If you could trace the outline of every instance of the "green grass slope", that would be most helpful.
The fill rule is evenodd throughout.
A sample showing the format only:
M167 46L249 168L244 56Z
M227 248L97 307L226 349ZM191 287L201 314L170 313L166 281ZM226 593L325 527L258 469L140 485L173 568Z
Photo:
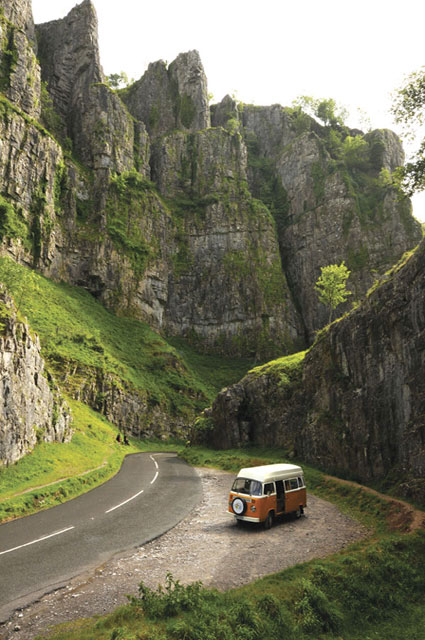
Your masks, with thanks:
M0 261L0 281L4 282L14 297L21 314L27 317L30 326L39 336L43 355L59 386L72 394L79 385L86 372L92 376L94 370L110 374L132 387L145 393L150 403L160 405L167 413L184 415L202 409L210 402L222 385L234 382L249 369L249 360L238 360L198 354L182 341L175 340L176 348L142 322L130 318L118 317L107 310L84 289L46 279L4 257Z

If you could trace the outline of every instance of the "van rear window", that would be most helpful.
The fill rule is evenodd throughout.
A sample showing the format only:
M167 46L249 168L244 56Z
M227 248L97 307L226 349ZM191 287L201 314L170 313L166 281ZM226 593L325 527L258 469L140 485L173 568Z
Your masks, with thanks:
M259 482L254 480L242 478L235 478L234 484L233 482L232 490L239 493L244 493L249 495L253 495L260 496L262 493L262 484Z

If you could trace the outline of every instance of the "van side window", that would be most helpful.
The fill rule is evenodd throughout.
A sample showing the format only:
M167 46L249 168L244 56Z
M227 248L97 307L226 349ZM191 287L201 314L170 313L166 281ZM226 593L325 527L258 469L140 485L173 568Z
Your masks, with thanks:
M285 490L288 491L292 488L290 486L290 482L289 480L285 480Z
M268 483L264 485L264 493L266 496L269 492L269 494L275 494L274 483Z
M293 490L298 488L298 479L296 478L292 478L294 479L290 479L290 488Z
M304 481L302 477L298 477L298 481L299 487L304 487Z

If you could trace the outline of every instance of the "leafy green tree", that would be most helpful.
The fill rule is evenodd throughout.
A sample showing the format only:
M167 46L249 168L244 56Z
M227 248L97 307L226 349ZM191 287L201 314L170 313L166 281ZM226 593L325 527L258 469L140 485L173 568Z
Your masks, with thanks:
M337 104L335 100L331 98L325 99L316 99L310 96L299 96L293 103L293 107L300 107L307 113L317 118L323 122L325 126L334 126L336 125L343 126L345 121L348 116L348 111L342 106Z
M348 135L343 142L343 157L347 167L352 168L362 168L366 170L368 161L368 145L365 139L360 134L353 137Z
M132 84L133 80L129 80L127 74L123 71L119 72L121 73L116 73L106 76L106 82L111 89L118 89L126 87Z
M13 295L16 309L19 313L24 298L37 292L38 291L37 276L35 272L29 268L21 269L14 261L8 257L0 257L0 282L5 285L10 294Z
M403 126L403 134L407 139L412 141L419 138L418 133L425 123L425 66L418 71L413 73L408 76L403 86L395 93L393 105L391 110L397 123ZM399 182L406 195L410 196L416 191L423 191L425 187L425 138L422 137L418 148L412 159L403 167L397 169L395 177Z
M331 322L333 312L337 306L344 302L351 293L346 287L346 281L350 274L350 272L343 261L340 265L332 264L321 268L321 274L315 285L315 289L321 302L328 307L330 311L328 322Z

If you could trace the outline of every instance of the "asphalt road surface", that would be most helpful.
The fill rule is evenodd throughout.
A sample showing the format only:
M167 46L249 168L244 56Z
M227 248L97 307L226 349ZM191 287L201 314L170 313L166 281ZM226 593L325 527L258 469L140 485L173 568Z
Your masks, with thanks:
M159 454L141 453L127 456L118 474L104 485L66 503L31 516L15 520L0 526L0 622L4 621L17 609L29 604L42 595L65 584L72 577L89 568L98 566L117 553L144 544L167 531L183 519L202 498L201 482L194 469L173 454Z

